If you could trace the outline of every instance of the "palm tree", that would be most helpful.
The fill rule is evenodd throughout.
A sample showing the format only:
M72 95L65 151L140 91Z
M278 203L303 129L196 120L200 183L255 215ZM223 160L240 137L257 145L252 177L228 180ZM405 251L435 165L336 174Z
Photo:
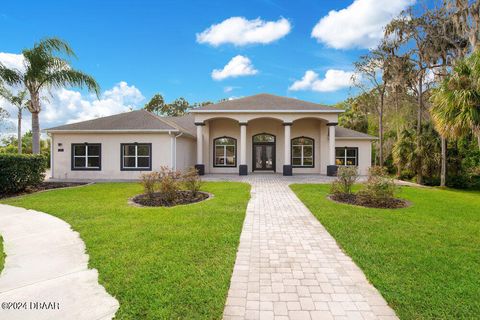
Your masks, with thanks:
M10 85L16 85L21 84L28 90L30 97L30 102L27 106L32 115L33 153L36 154L40 153L40 137L39 114L41 110L40 99L41 90L69 86L85 87L99 95L99 86L93 77L71 67L69 62L65 57L75 57L73 50L67 43L57 38L46 38L35 44L33 48L23 50L22 52L24 59L25 71L21 71L17 69L10 69L0 64L0 78Z
M432 105L431 112L433 121L437 130L443 137L455 139L473 132L477 137L478 143L480 149L480 52L478 51L467 58L458 62L451 73L441 82L438 88L434 89L431 97Z
M16 95L7 89L0 86L0 96L2 97L17 108L17 133L18 149L18 153L21 154L22 152L22 113L29 103L28 98L27 91L25 90L19 91Z
M438 88L434 89L431 98L432 106L431 111L432 119L437 130L440 134L442 138L442 151L441 186L445 186L446 174L446 138L456 139L472 132L477 136L478 146L480 149L480 52L476 51L469 57L458 61L450 75L446 76L440 84Z

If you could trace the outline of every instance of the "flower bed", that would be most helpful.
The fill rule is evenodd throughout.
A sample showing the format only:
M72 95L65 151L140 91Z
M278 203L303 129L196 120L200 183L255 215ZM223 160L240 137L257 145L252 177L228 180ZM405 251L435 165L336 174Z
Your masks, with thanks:
M170 207L178 205L182 205L200 202L200 201L207 200L210 196L208 193L199 191L194 194L190 191L182 190L180 191L176 191L175 196L171 199L167 199L164 193L160 192L156 192L150 195L144 194L138 195L131 199L134 203L142 206L155 207L162 206L166 207Z

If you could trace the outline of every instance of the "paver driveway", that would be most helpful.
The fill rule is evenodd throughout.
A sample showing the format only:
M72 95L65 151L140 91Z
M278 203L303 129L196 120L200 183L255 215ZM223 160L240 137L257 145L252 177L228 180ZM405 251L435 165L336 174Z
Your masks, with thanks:
M341 249L333 238L288 187L290 182L325 182L331 180L327 177L309 176L284 177L277 175L254 175L245 177L223 176L208 176L207 180L238 180L248 182L252 185L252 198L249 202L224 313L224 319L397 319L393 311L378 292L367 280L363 273Z

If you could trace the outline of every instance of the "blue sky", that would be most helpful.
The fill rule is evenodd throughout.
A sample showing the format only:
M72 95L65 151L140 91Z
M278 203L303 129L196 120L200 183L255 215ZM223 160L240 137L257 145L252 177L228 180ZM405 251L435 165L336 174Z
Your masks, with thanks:
M125 107L139 108L154 94L159 92L169 101L182 96L191 102L246 96L263 92L294 97L327 104L333 104L347 98L350 92L348 80L355 60L376 42L385 22L415 0L316 0L278 1L274 0L248 1L27 1L17 0L4 2L0 9L0 53L5 55L20 54L22 49L31 46L39 39L49 36L57 36L69 42L78 56L74 66L94 76L101 85L104 100L111 99ZM70 89L55 95L47 104L44 122L55 124L75 119L80 120L108 113L109 102L95 102L87 93ZM242 56L232 62L231 69L220 71L236 56ZM322 24L313 38L312 31L322 19ZM71 105L68 112L62 109L62 103ZM216 68L220 76L214 79L212 73ZM111 110L118 111L124 110L116 104ZM82 108L84 99L91 105ZM87 112L81 108L99 109ZM199 38L203 31L204 41ZM235 27L232 22L241 23Z

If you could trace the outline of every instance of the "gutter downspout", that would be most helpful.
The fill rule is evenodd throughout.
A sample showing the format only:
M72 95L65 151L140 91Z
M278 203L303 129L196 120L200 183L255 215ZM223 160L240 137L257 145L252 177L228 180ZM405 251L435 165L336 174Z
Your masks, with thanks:
M172 131L169 131L169 135L171 136L171 166L172 170L176 170L176 155L177 151L176 144L176 139L184 134L181 131L178 135L172 134Z

